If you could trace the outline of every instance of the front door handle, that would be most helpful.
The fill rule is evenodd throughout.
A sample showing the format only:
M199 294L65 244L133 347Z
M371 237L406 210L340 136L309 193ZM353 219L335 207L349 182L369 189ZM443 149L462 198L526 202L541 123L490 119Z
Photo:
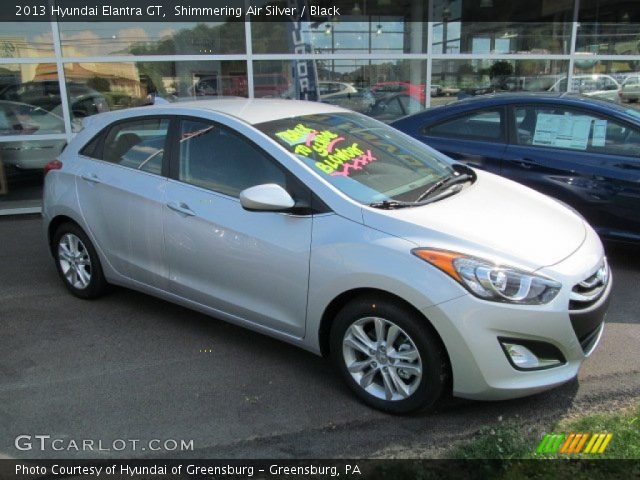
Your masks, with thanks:
M167 207L177 212L187 216L193 216L196 214L189 207L186 203L182 202L169 202L168 204L167 202Z
M88 174L84 174L80 176L83 180L96 184L101 183L101 181L97 176L96 174L86 175Z

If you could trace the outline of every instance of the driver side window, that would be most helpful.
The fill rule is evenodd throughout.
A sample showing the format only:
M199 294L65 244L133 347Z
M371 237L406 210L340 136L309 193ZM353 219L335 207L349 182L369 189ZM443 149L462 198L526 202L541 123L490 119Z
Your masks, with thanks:
M583 111L562 107L534 105L516 107L515 114L517 133L517 142L521 145L527 145L575 150L604 154L640 157L640 130L631 126L608 117L590 114Z
M179 168L178 177L180 181L237 198L242 190L259 184L274 183L286 188L287 179L284 170L271 158L238 134L228 129L212 123L192 120L183 120L180 127Z

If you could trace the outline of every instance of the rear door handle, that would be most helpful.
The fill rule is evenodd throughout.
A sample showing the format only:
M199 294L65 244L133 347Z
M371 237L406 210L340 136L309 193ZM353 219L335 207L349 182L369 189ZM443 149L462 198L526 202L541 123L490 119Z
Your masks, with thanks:
M190 216L194 216L196 214L189 207L186 203L182 202L178 203L179 202L170 202L166 204L168 208L184 215Z
M516 160L513 162L526 169L530 169L534 167L539 165L538 163L530 159L524 158L526 159L522 159Z
M88 174L84 174L80 177L86 181L96 184L101 183L101 181L97 176L96 174L86 175Z

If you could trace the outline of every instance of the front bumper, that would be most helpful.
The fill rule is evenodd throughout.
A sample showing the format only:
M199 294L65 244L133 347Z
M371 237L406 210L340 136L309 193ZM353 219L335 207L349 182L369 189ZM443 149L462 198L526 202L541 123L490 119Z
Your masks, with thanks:
M539 306L515 305L484 301L471 295L467 295L424 309L423 313L432 323L443 339L450 358L453 377L453 394L459 397L482 400L497 400L521 397L540 392L569 381L577 375L580 365L595 349L603 333L605 316L612 284L611 276L600 298L582 312L569 311L569 295L572 285L580 281L596 267L596 263L585 270L585 257L590 262L595 262L593 256L582 257L583 262L575 262L579 251L567 260L542 272L554 278L563 278L563 285L567 285L550 304ZM564 355L565 363L551 368L535 370L518 370L512 366L499 342L498 337L544 342L555 346ZM579 271L574 271L579 264Z

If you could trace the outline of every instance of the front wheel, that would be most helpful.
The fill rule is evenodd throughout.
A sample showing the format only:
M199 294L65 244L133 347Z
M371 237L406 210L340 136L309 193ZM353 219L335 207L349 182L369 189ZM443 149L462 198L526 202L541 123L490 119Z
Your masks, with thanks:
M415 410L432 408L445 390L449 370L446 356L435 333L424 318L402 303L389 299L377 299L373 297L363 297L348 303L338 314L331 329L331 359L351 389L364 401L375 408L392 413L407 413Z

